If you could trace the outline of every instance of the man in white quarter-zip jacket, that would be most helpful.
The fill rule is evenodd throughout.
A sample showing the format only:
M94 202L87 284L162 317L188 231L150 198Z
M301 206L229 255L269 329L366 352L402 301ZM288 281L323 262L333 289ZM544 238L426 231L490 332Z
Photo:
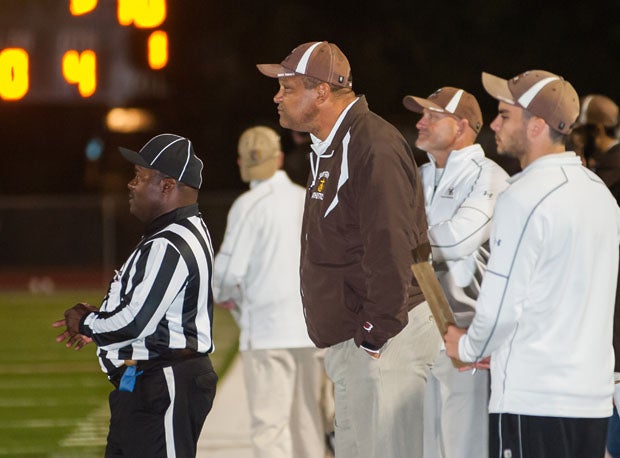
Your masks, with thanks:
M498 115L491 124L499 152L517 157L523 170L509 179L510 185L497 199L491 238L491 254L472 322L467 330L450 325L444 338L448 355L466 362L474 362L491 355L490 437L490 456L519 458L553 457L572 458L604 456L607 422L612 412L613 364L612 332L620 237L620 209L603 181L583 166L576 153L564 150L566 139L579 113L579 98L571 84L551 72L532 70L507 80L483 72L482 79L485 90L498 101Z
M482 147L475 142L483 123L481 110L475 97L464 90L452 87L443 87L426 98L405 96L402 103L409 110L423 115L416 125L418 132L416 147L428 153L429 162L420 167L434 268L445 292L457 324L465 329L472 320L476 302L489 254L488 242L496 198L507 186L507 173L493 161L486 158ZM424 458L484 458L488 456L488 371L460 371L454 367L442 345L431 368L426 388L424 415Z
M213 287L216 303L231 308L240 328L240 347L251 417L253 451L256 458L325 457L325 441L321 402L324 373L322 355L310 339L306 330L300 293L299 267L301 226L305 193L303 188L293 183L281 168L283 160L279 135L268 127L258 126L243 131L238 144L238 162L242 180L250 183L250 189L235 201L230 210L224 239L215 260Z

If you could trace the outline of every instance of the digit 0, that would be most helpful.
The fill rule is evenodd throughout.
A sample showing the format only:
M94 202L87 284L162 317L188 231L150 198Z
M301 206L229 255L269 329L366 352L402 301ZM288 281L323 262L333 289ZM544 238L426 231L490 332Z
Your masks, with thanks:
M29 55L23 48L7 48L0 51L0 97L4 100L20 100L28 93L29 87Z

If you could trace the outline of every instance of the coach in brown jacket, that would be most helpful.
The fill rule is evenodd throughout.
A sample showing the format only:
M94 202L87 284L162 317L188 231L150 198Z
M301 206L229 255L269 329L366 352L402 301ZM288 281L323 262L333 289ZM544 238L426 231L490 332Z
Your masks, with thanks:
M280 88L274 98L282 127L310 133L312 138L311 173L308 182L302 231L301 276L302 299L309 335L318 347L329 347L325 357L326 370L335 387L337 457L422 457L422 410L426 374L440 341L428 307L411 273L412 249L427 241L424 203L416 165L410 148L396 128L369 110L364 96L353 93L350 67L347 59L336 45L324 41L301 44L280 64L262 64L257 67L265 75L279 79Z

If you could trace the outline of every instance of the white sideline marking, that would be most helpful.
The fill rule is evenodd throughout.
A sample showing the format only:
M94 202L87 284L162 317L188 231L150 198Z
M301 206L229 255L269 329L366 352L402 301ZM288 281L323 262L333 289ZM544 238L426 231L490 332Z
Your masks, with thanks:
M0 456L15 457L24 455L35 456L50 456L54 458L79 458L98 457L99 454L90 453L88 447L105 447L109 423L109 413L107 404L104 404L88 414L83 419L54 419L46 419L15 421L0 421L0 429L22 429L57 428L73 427L74 429L69 435L59 441L59 445L66 450L50 455L50 451L41 447L21 446L8 447L0 445Z
M108 405L104 404L89 414L88 416L78 423L77 428L70 434L59 442L61 447L73 447L96 446L101 446L106 444L109 422L109 412Z

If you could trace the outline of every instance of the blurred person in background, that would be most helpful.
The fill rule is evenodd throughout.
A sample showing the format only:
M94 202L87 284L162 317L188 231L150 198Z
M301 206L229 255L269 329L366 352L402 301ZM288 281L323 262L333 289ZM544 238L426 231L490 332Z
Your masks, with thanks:
M580 159L583 165L587 167L587 162L584 154L586 143L586 139L587 135L585 130L585 126L575 126L570 133L567 140L567 150L575 151L575 153Z
M580 133L583 139L583 147L584 155L587 159L587 164L603 181L608 187L619 204L620 202L620 146L617 136L619 106L607 96L596 94L584 96L581 103L581 110L578 125L574 130ZM608 428L607 453L614 458L620 458L620 419L617 408L620 402L620 292L617 287L616 292L614 321L615 381L615 404ZM618 279L620 285L620 269Z
M306 187L310 171L310 166L311 140L309 134L305 132L289 131L293 146L290 150L285 153L284 158L283 170L287 173L293 182L303 187Z
M494 162L486 157L481 145L475 142L483 123L482 113L475 97L464 90L452 87L442 87L426 98L405 96L403 102L406 109L423 115L416 125L418 132L416 147L428 153L429 161L420 167L434 268L447 298L458 327L467 328L473 318L476 303L489 255L489 239L496 198L507 186L508 174ZM484 458L488 456L488 407L489 375L487 370L468 372L455 369L442 344L431 368L427 383L424 411L424 458Z
M577 129L585 136L584 153L588 167L594 171L605 183L617 200L620 200L620 145L617 137L618 127L618 117L619 109L617 104L609 98L603 95L594 94L583 97L581 105L581 110L577 125Z
M213 257L210 235L200 213L197 201L202 182L203 162L195 155L191 140L174 134L161 134L148 141L139 152L120 147L121 155L134 165L135 177L128 183L130 212L146 225L143 236L134 250L110 283L109 289L99 309L81 302L65 312L65 318L52 325L67 328L56 340L78 349L93 341L97 344L100 365L115 388L109 396L111 417L105 457L191 457L196 455L197 442L206 417L213 404L217 379L208 355L212 350L213 301L211 288Z
M273 130L263 125L244 130L238 141L238 164L242 180L251 188L235 200L229 212L225 236L215 260L214 293L216 303L232 311L240 328L239 348L242 356L245 383L250 408L252 445L255 458L323 458L325 454L325 431L321 406L324 379L323 352L316 348L308 336L304 320L299 287L299 266L301 227L305 189L293 183L281 168L283 159L279 135Z

